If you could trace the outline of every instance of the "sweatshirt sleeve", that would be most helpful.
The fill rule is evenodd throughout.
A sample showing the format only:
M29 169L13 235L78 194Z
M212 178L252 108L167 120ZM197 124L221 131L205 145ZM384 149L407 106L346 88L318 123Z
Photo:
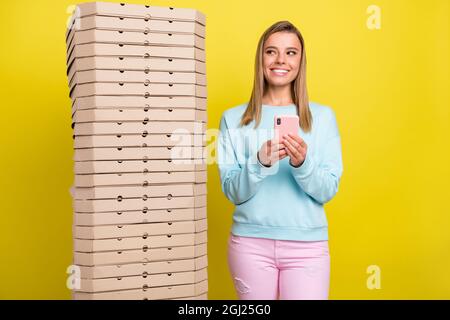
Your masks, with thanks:
M333 109L328 109L328 124L324 126L326 129L325 138L322 145L316 147L322 151L317 153L322 156L317 157L308 152L303 163L300 167L295 167L291 166L291 171L297 183L307 194L318 202L323 204L331 200L337 192L343 169L341 149L341 141L335 115Z
M220 122L217 152L217 156L222 190L227 198L236 205L242 204L255 195L266 177L276 173L277 166L265 167L257 160L257 153L252 154L241 163L238 160L237 154L241 151L241 155L244 150L239 150L235 150L235 145L240 146L245 146L239 143L233 144L231 137L240 129L235 129L229 130L225 116L223 115Z

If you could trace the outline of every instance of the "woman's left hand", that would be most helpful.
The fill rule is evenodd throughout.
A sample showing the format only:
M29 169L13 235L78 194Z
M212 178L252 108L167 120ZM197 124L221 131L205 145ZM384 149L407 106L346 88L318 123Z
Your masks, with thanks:
M302 165L306 157L307 151L307 145L303 139L297 135L292 134L288 133L290 134L283 136L282 142L285 146L285 151L286 149L287 154L290 158L290 164L295 167L298 167Z

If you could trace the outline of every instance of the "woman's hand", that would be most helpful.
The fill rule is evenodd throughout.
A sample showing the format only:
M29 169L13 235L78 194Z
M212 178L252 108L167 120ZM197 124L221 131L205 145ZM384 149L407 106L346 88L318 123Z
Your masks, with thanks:
M273 140L268 140L263 144L258 152L258 158L261 163L263 165L268 167L274 164L278 161L286 157L287 155L286 150L281 148L283 148L283 145L276 140L272 139Z
M297 135L292 134L288 133L290 134L283 136L282 144L284 145L288 156L290 157L290 164L295 167L298 167L302 165L306 157L307 151L307 146L303 139Z

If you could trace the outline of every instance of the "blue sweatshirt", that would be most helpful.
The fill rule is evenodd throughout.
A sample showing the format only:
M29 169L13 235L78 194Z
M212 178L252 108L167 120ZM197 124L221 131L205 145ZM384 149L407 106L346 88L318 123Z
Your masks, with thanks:
M227 198L236 206L233 215L232 233L239 236L256 237L283 240L292 240L311 241L328 240L328 224L323 205L335 196L343 170L340 137L334 111L329 107L310 102L309 106L313 117L312 131L305 133L300 128L298 134L307 143L307 154L303 164L297 168L290 165L288 156L269 167L265 167L258 161L257 153L263 143L274 137L274 115L296 115L296 105L278 106L262 105L262 115L260 125L255 130L253 121L246 126L240 128L239 123L247 104L239 105L225 111L221 117L217 147L217 157L222 190Z

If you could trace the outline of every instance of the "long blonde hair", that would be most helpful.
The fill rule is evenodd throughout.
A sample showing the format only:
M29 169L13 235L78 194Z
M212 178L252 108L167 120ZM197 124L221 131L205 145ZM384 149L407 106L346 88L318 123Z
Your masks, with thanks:
M293 24L288 21L279 21L272 25L264 32L259 40L256 54L254 80L253 88L250 100L240 122L240 126L247 125L255 119L255 128L259 126L261 119L261 114L262 98L268 84L264 76L262 63L263 59L262 55L265 42L269 36L277 32L289 32L297 35L301 44L301 58L299 70L297 77L291 84L291 91L292 99L297 107L297 113L299 116L299 124L301 129L305 132L310 132L312 125L312 115L309 106L309 102L306 81L306 54L304 40L299 30Z

